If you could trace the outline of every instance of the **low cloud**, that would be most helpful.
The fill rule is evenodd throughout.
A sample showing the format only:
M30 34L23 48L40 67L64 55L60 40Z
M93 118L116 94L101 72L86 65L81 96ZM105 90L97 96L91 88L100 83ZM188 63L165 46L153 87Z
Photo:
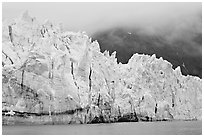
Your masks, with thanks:
M166 3L168 2L163 3L157 2L151 3L147 2L143 3L136 2L132 3L129 2L125 3L118 2L118 3L64 3L61 2L57 3L41 3L43 2L36 3L3 3L2 10L3 8L3 19L8 18L13 18L17 16L24 11L28 10L31 15L36 17L42 21L48 19L56 23L63 22L65 29L77 31L79 30L86 31L91 34L97 31L107 29L114 27L125 26L129 27L142 28L146 32L153 34L155 33L165 31L162 33L171 33L172 30L184 30L188 29L191 33L191 31L201 32L201 18L202 6L201 2L195 3Z

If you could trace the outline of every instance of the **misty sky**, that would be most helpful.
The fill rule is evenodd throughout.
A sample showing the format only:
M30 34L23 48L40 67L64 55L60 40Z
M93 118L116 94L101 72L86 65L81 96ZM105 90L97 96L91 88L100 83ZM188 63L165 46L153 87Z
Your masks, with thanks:
M30 15L37 18L38 20L42 22L47 19L48 19L55 23L62 23L66 30L80 31L85 31L89 34L96 32L94 31L102 30L106 28L121 26L128 26L143 27L143 29L148 31L148 33L155 33L158 29L159 31L163 30L163 27L170 29L168 30L180 28L179 29L193 28L194 29L189 31L201 31L201 21L194 15L202 12L202 3L160 3L156 2L152 3L137 3L139 2L131 3L69 3L40 3L42 2L35 3L28 3L3 3L2 7L3 15L3 19L10 19L15 18L20 16L20 14L26 10L28 10Z

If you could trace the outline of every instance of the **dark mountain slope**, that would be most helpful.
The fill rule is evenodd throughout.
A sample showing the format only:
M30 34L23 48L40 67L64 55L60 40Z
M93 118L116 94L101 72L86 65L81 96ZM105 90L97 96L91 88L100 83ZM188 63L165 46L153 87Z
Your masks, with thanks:
M179 38L174 40L169 40L165 37L160 35L149 35L144 33L140 33L140 31L134 30L128 31L128 29L119 28L116 28L112 29L95 33L92 37L98 41L100 45L101 49L102 52L106 50L110 51L110 53L117 51L117 55L118 62L125 63L127 63L130 57L135 53L147 54L149 55L156 54L156 58L163 57L163 59L167 60L173 64L173 68L176 68L177 66L181 66L182 73L185 75L190 75L202 77L202 41L202 34L194 34L192 38L188 39Z

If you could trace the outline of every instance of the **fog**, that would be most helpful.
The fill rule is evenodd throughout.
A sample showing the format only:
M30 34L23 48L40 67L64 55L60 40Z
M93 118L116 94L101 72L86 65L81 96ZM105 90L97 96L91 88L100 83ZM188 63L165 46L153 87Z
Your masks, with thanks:
M5 18L10 19L16 17L26 10L28 10L31 16L33 16L43 22L46 18L56 23L63 23L65 30L81 31L85 31L90 35L99 30L107 29L112 27L125 26L129 27L142 28L144 32L152 33L152 34L160 32L167 34L173 31L184 30L188 30L188 32L196 31L197 32L201 32L201 15L202 7L201 3L166 3L137 3L139 2L131 3L87 3L43 3L42 2L34 3L28 2L30 3L3 3L2 9L3 13L3 21ZM177 37L176 35L171 37Z

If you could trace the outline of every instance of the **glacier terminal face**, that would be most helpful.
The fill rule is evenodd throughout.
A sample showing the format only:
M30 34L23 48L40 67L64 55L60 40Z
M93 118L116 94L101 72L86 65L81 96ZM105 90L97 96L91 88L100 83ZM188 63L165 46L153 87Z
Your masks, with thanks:
M179 67L174 70L171 64L161 58L157 59L155 55L151 56L138 54L133 55L127 64L117 63L116 52L109 55L108 50L101 54L99 45L97 41L92 42L90 38L83 32L64 32L59 26L52 24L49 20L41 24L34 18L25 13L21 17L9 22L3 22L2 35L2 98L3 124L16 124L22 122L32 124L39 124L48 123L52 124L87 123L134 121L179 120L198 120L202 119L202 80L198 77L182 75Z

